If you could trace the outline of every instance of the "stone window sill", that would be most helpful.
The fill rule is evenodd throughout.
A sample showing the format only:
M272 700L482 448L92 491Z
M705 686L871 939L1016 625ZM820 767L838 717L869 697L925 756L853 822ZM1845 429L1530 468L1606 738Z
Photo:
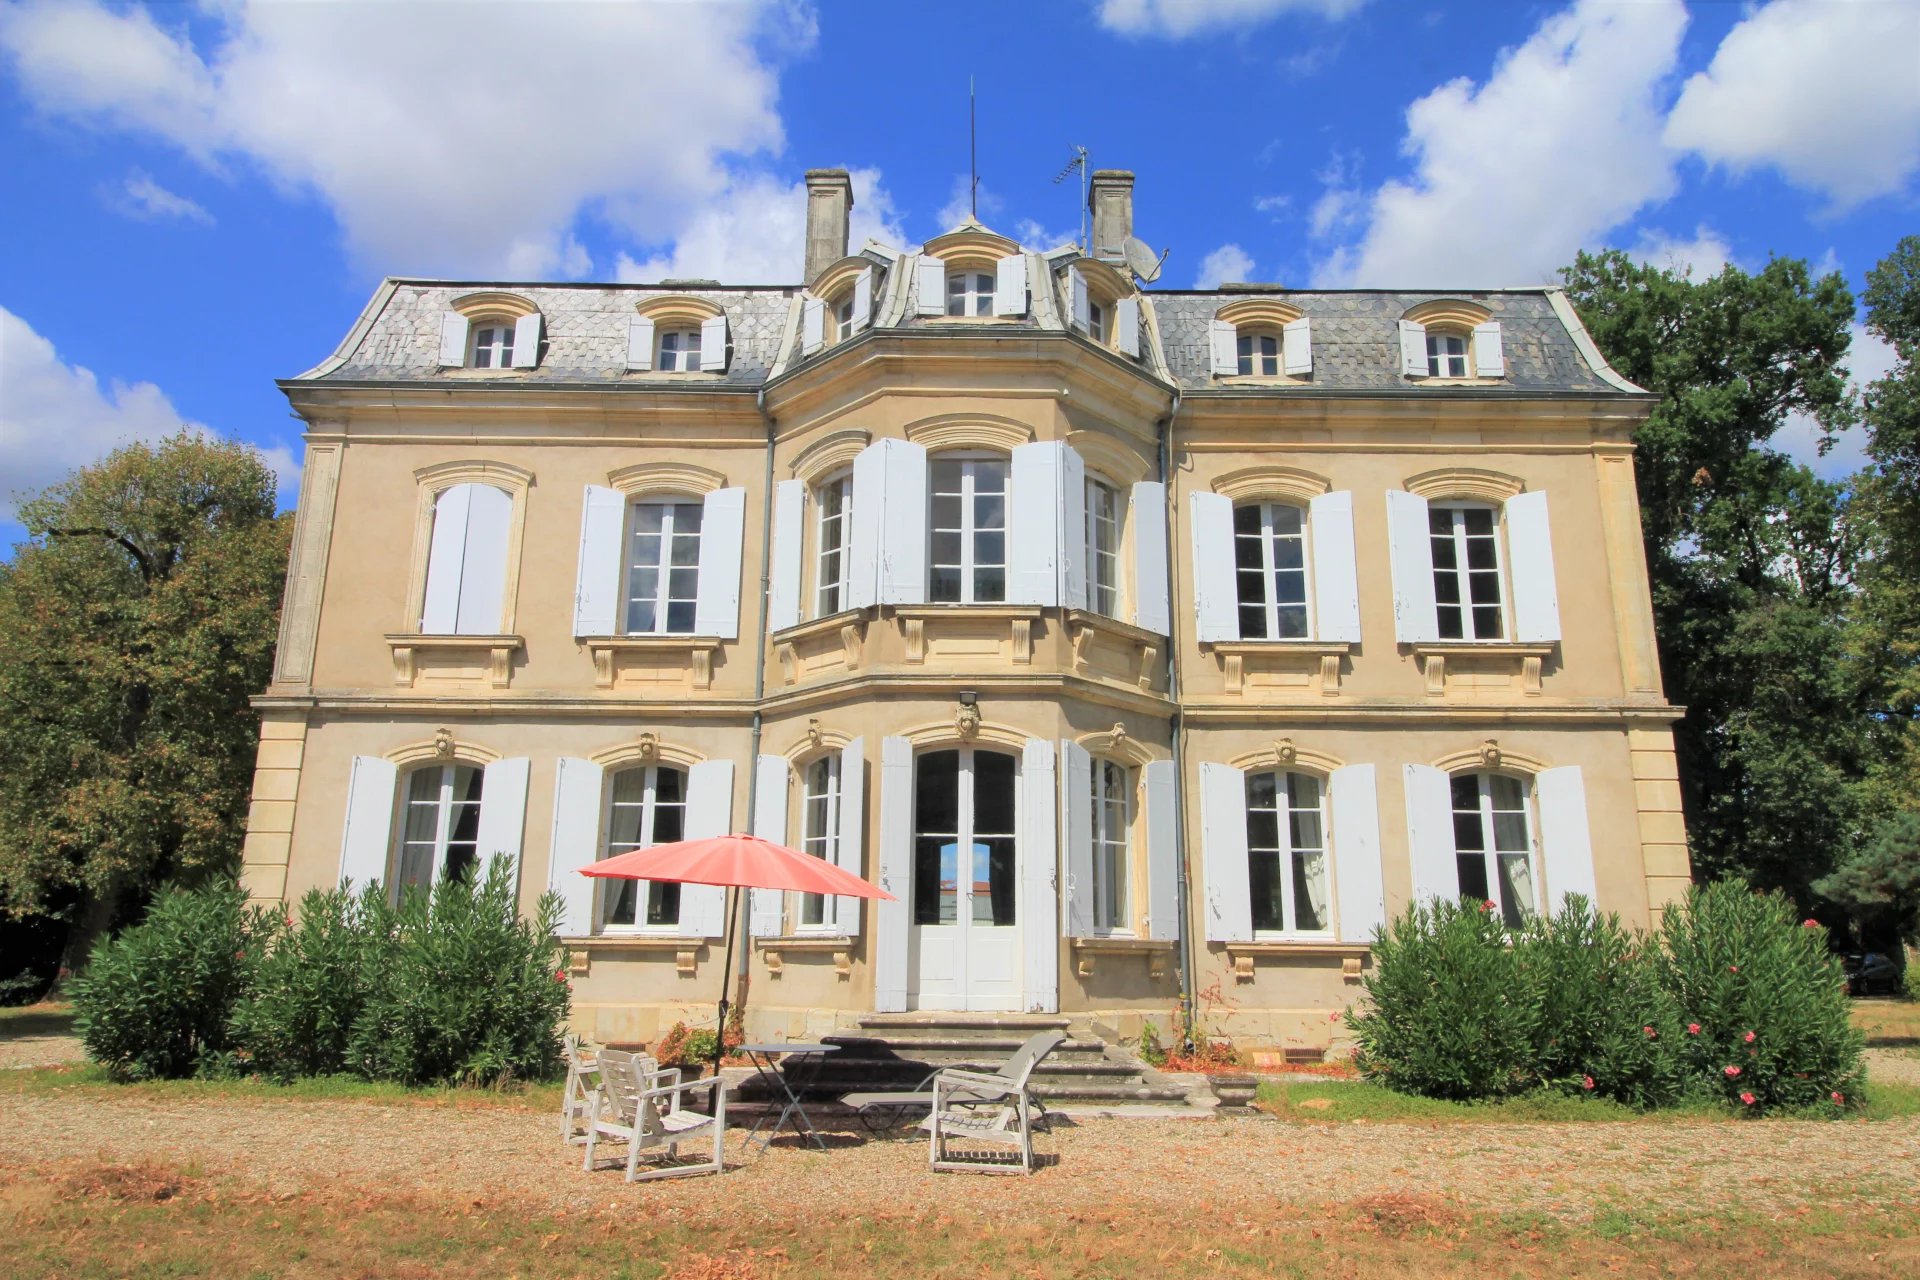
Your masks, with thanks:
M692 687L698 691L711 688L714 655L723 643L719 638L675 635L584 637L580 640L589 650L594 661L597 688L613 688L617 681L620 657L628 655L668 657L684 654Z
M1249 942L1228 942L1225 946L1236 980L1242 983L1254 980L1256 961L1263 958L1269 961L1297 958L1337 958L1341 961L1342 975L1345 980L1358 982L1372 950L1368 944L1325 941L1256 940Z
M1276 671L1317 671L1321 695L1328 697L1339 696L1342 662L1352 651L1353 643L1307 640L1248 640L1227 642L1205 642L1202 647L1211 650L1219 660L1227 691L1236 694L1245 692L1248 674Z
M774 937L754 938L754 947L761 952L771 977L778 978L784 970L786 955L793 954L831 954L837 976L842 980L851 979L853 939L850 935L827 933L806 933Z
M433 665L426 660L429 655L486 653L488 662L487 678L493 688L506 688L510 681L513 655L524 647L524 639L520 635L505 634L483 635L434 635L414 633L396 633L383 637L389 646L395 685L412 687L424 667Z
M1075 971L1082 978L1093 976L1098 956L1143 956L1147 959L1149 976L1154 979L1164 978L1175 944L1173 940L1151 939L1120 935L1108 936L1074 937L1069 939L1075 959Z
M1544 663L1554 652L1554 644L1525 643L1509 641L1424 641L1406 646L1422 669L1428 695L1438 696L1447 692L1449 664L1457 669L1463 661L1492 662L1517 668L1522 692L1529 696L1539 696L1543 690L1542 680Z
M1009 629L1005 659L1016 665L1031 665L1035 624L1042 620L1046 611L1040 606L991 604L940 603L894 606L892 611L901 629L907 663L918 665L926 662L929 655L928 624L936 628L953 623L972 628L981 624L1005 623Z
M677 972L683 975L696 974L699 950L707 944L707 939L668 934L610 933L583 937L561 938L568 951L569 971L579 977L590 973L592 955L596 953L636 953L671 952L675 954Z

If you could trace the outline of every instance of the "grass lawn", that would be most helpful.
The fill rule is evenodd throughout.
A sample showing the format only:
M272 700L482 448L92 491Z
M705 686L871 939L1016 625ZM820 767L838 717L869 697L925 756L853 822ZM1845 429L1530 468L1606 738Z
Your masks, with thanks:
M1880 998L1853 1001L1852 1010L1853 1024L1865 1032L1868 1047L1903 1048L1920 1048L1920 1001Z

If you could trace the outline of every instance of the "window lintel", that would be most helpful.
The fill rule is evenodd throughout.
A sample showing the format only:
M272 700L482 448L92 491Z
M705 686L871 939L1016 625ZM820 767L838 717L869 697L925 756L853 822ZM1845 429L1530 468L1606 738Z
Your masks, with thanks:
M533 485L535 473L512 464L482 459L468 459L435 464L418 468L414 472L416 482L436 495L462 483L478 483L500 488L516 498Z
M1237 503L1257 500L1290 502L1302 504L1331 491L1332 486L1327 478L1304 469L1278 465L1261 465L1228 472L1216 478L1212 484L1213 491L1228 497Z
M817 485L852 463L857 455L872 441L872 433L867 429L849 427L831 431L808 444L795 455L788 469L793 476L804 481L811 487Z
M675 768L686 769L704 762L707 757L689 748L657 739L652 733L644 733L637 740L605 749L588 757L590 761L610 771L638 765L664 765Z
M986 414L966 413L950 413L928 417L907 425L903 431L909 441L933 451L962 448L980 448L1009 453L1016 446L1031 442L1035 435L1032 427L1015 419Z
M1287 323L1301 318L1305 313L1299 308L1275 298L1253 297L1237 299L1222 306L1215 312L1215 318L1243 330L1254 328L1272 328L1277 334Z
M451 734L444 730L433 738L400 746L385 753L385 759L404 769L431 764L458 764L481 767L506 758L499 752L471 742L455 740Z
M1462 299L1444 298L1421 303L1403 313L1402 319L1422 324L1430 330L1454 330L1469 334L1475 326L1492 320L1492 313L1483 306Z
M1525 490L1525 482L1517 476L1482 468L1462 467L1449 467L1436 469L1410 476L1405 481L1406 490L1430 501L1441 501L1449 499L1485 502L1498 507Z
M511 320L538 313L541 309L529 299L521 295L500 291L482 291L462 295L451 300L448 307L473 321L498 316Z
M1325 778L1346 763L1342 758L1311 748L1298 746L1289 738L1284 738L1266 746L1243 754L1229 761L1230 766L1240 770L1243 774L1275 771L1304 773Z
M727 486L727 478L723 473L690 463L642 463L620 468L608 473L608 484L631 499L647 497L691 497L696 499Z
M1501 746L1495 739L1488 739L1477 745L1454 751L1432 760L1431 765L1451 775L1470 772L1484 772L1523 777L1529 779L1550 767L1542 759Z
M715 301L695 295L669 294L643 299L635 304L635 314L652 320L659 330L669 330L682 327L697 331L704 321L723 315L725 310Z
M807 292L814 297L826 302L831 303L853 285L856 278L865 270L880 271L879 265L863 254L852 254L824 267L808 287Z

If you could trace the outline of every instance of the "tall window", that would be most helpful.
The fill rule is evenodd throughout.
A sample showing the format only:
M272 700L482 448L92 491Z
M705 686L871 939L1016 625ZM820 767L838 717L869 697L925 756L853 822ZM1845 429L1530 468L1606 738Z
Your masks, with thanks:
M477 368L505 368L511 366L515 328L512 322L494 321L479 322L473 326L469 366Z
M1130 928L1128 853L1132 788L1129 771L1117 762L1098 758L1093 764L1092 821L1092 857L1094 925L1098 931L1123 931Z
M949 274L947 278L948 301L947 312L948 316L987 316L993 314L996 279L993 273L963 271Z
M663 332L660 337L658 359L655 367L661 371L699 371L701 361L701 331L697 329Z
M1429 331L1426 336L1429 376L1437 378L1465 378L1468 374L1467 357L1469 340L1464 334Z
M852 336L853 328L854 294L850 288L845 294L832 308L835 322L834 341L842 341Z
M456 877L474 867L478 856L477 841L484 772L480 767L452 764L427 766L414 771L408 780L397 886L426 888L439 879Z
M929 752L918 757L915 768L915 858L912 893L914 925L1010 926L1017 923L1015 836L1017 761L1012 755L970 748Z
M1246 639L1303 639L1310 636L1305 561L1305 515L1301 508L1277 503L1250 503L1234 508L1236 576L1241 638Z
M1323 932L1331 928L1322 783L1317 777L1297 772L1260 772L1247 777L1249 877L1253 924L1256 932L1297 933Z
M1104 344L1108 338L1109 308L1098 301L1090 299L1087 310L1088 318L1088 336L1096 342Z
M1085 483L1086 551L1088 606L1093 611L1110 617L1118 614L1119 555L1121 520L1118 494L1114 487L1090 475Z
M804 827L802 851L832 863L836 862L840 816L840 756L829 754L818 759L806 769L802 804ZM826 895L801 894L799 921L800 928L821 928L829 923Z
M686 805L686 773L668 766L637 766L612 773L603 857L684 839ZM602 927L675 927L679 923L680 884L609 878L605 883L602 907Z
M1462 897L1496 903L1508 925L1519 926L1536 907L1532 864L1532 840L1527 804L1527 788L1521 780L1504 774L1463 773L1450 778L1459 886Z
M699 543L703 507L698 503L646 502L634 505L628 563L626 630L628 634L691 634L694 628L698 583Z
M1006 599L1006 496L1009 465L1002 459L936 459L930 466L931 508L931 598L933 602L996 603Z
M1240 375L1277 376L1280 371L1281 340L1276 334L1262 332L1241 332L1237 339L1237 371Z
M1504 637L1504 620L1496 513L1486 506L1430 506L1429 519L1439 635L1443 639L1496 640Z
M850 560L848 549L850 529L852 479L850 475L841 475L820 485L816 491L816 613L823 617L838 612L847 606L847 590Z

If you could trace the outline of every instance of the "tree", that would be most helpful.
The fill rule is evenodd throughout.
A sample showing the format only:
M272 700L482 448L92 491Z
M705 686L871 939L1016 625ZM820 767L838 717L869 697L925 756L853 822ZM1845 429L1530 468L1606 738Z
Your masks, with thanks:
M20 507L30 538L0 570L0 816L0 903L13 915L53 912L79 928L68 953L166 881L192 882L236 868L259 723L247 700L268 683L292 518L275 516L274 478L249 447L182 433L156 446L130 445Z
M1890 818L1832 874L1822 879L1817 887L1821 893L1846 907L1856 920L1862 939L1872 944L1887 945L1897 939L1920 947L1920 812L1905 811Z

